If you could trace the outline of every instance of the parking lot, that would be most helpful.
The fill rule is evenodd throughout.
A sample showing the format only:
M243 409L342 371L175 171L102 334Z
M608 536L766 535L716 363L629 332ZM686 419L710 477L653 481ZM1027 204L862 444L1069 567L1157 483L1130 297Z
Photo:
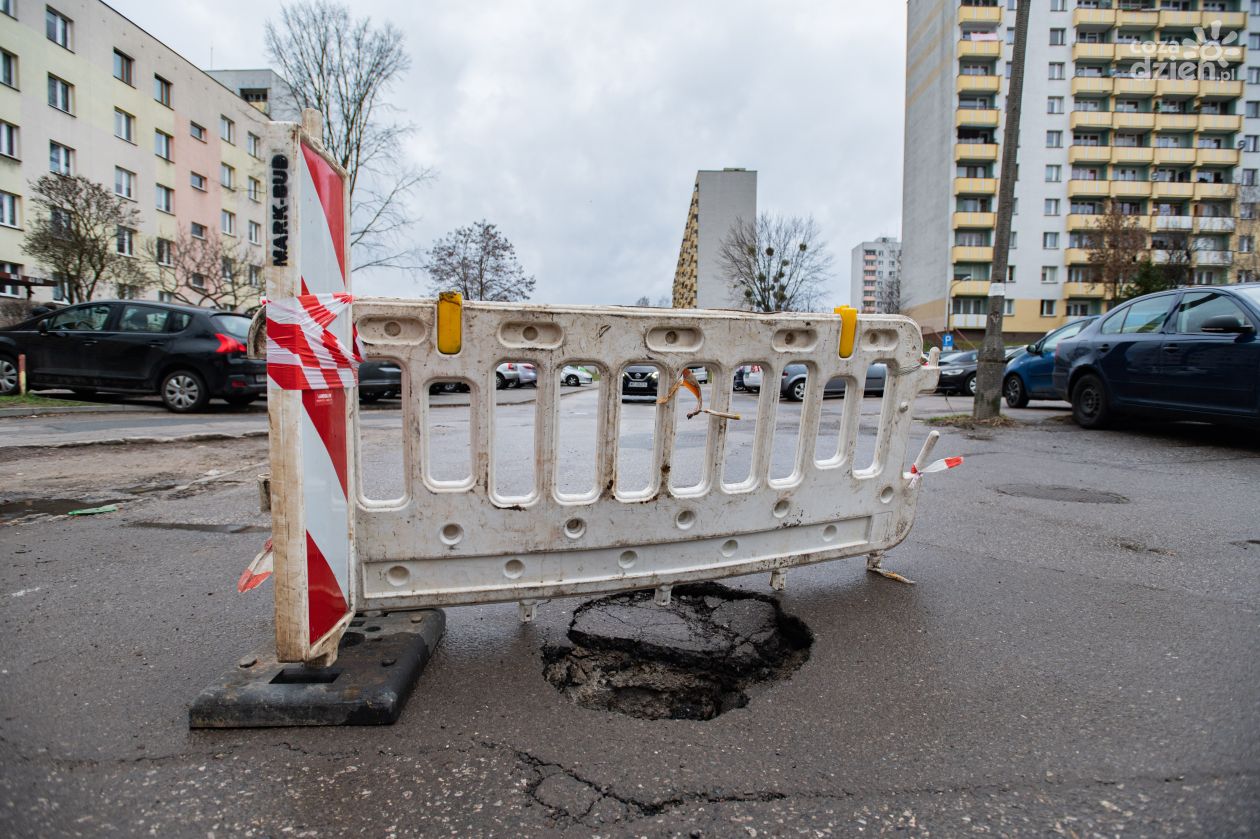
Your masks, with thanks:
M944 431L938 454L965 454L965 466L927 479L915 529L885 563L918 583L911 587L865 573L856 559L795 570L777 601L815 635L807 660L788 676L751 688L747 705L706 721L648 720L576 706L544 677L543 649L563 642L578 599L545 604L533 624L521 625L512 605L448 609L448 633L398 725L386 728L189 732L185 718L188 700L239 657L271 642L271 587L238 596L233 583L270 528L258 509L254 475L266 468L263 437L172 443L0 449L8 475L0 533L6 643L0 654L0 732L8 755L0 775L0 828L8 835L433 835L764 835L769 834L1250 835L1260 823L1260 622L1258 445L1247 436L1194 425L1084 432L1065 420L1062 407L1032 405L1015 428ZM366 471L386 482L396 460L396 410L365 412ZM502 409L504 480L524 483L530 409L521 404ZM628 452L643 449L651 408L626 404ZM913 410L921 418L967 410L969 399L923 397ZM587 388L562 401L565 418L579 426L598 396ZM59 513L109 500L115 513L73 519ZM62 416L63 435L89 434L89 416ZM770 593L765 577L729 580L740 591ZM460 408L434 412L457 439ZM30 421L7 418L11 436Z

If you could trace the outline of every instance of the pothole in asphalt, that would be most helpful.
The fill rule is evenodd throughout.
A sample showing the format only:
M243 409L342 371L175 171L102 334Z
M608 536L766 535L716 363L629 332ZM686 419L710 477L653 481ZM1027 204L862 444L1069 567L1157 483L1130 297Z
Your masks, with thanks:
M655 604L652 591L629 592L585 603L576 611L567 636L573 646L544 648L544 675L551 684L583 707L620 713L644 719L707 720L749 703L748 690L758 684L786 678L807 660L814 635L800 619L786 613L769 597L707 583L676 587L669 607Z
M996 491L1005 495L1030 498L1040 500L1088 503L1123 504L1129 503L1129 499L1122 495L1106 491L1064 486L1025 484L1009 484L995 487Z
M51 515L64 515L75 510L96 507L118 502L122 499L113 498L95 501L91 501L80 498L27 498L0 502L0 522L12 521L34 516Z

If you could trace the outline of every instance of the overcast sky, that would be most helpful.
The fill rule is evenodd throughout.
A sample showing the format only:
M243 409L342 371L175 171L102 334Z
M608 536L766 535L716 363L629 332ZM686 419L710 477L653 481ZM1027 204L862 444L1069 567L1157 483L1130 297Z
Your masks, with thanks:
M391 21L404 32L413 68L390 95L402 118L417 127L406 149L417 164L434 167L439 177L414 197L415 239L425 247L443 233L481 218L497 224L516 246L525 270L538 278L535 300L555 303L631 303L644 293L654 300L670 290L696 170L735 166L758 170L758 211L815 216L836 261L829 301L848 303L849 250L862 239L899 234L903 132L905 3L880 3L614 0L444 0L406 4L353 0L353 13ZM199 66L225 69L267 66L260 20L276 16L280 4L271 0L111 0L111 5ZM416 296L428 289L424 277L358 275L356 291Z

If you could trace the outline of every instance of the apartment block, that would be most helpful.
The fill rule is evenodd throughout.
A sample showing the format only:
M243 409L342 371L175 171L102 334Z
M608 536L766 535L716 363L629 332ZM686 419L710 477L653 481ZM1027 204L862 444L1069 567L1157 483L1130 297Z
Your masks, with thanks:
M247 282L261 290L266 213L262 135L269 118L100 0L57 0L54 6L32 0L0 0L0 141L0 296L59 300L65 296L60 286L30 286L5 281L17 278L52 279L23 253L22 237L36 210L29 198L30 182L49 172L83 175L135 203L142 220L138 230L118 232L117 249L143 260L147 241L175 242L180 235L219 236L240 242L249 262ZM97 296L160 296L158 291L123 288L102 289Z
M240 70L206 70L209 76L236 93L243 99L274 121L301 122L301 109L284 79L272 69L265 68Z
M876 313L882 310L880 304L883 297L883 287L900 280L901 241L891 237L880 237L874 240L860 243L851 250L850 303L862 313Z
M1088 237L1109 205L1134 218L1149 235L1149 255L1156 264L1182 260L1187 281L1209 285L1250 278L1255 243L1246 230L1256 213L1251 190L1260 167L1260 29L1251 29L1260 12L1257 0L1049 0L1032 4L1026 49L1019 166L1007 278L991 276L999 166L1015 19L1015 0L909 0L903 212L903 308L930 332L960 332L964 340L983 333L990 280L1006 280L1006 330L1013 338L1040 334L1075 317L1105 310L1110 302L1088 259Z
M673 306L677 308L745 308L744 301L721 271L719 256L722 242L739 222L755 222L757 172L740 168L729 168L718 171L703 170L698 172L689 209L673 286Z

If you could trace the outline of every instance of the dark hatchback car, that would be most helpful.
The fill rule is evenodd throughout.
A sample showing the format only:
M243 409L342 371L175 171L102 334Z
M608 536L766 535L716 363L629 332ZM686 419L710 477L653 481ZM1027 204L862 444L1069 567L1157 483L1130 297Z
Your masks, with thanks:
M659 374L658 368L651 365L630 365L625 370L621 378L621 394L623 401L635 398L649 398L654 401L657 397Z
M1074 420L1084 428L1104 427L1119 415L1219 422L1260 427L1260 340L1256 339L1260 316L1260 282L1229 286L1191 287L1143 296L1127 302L1089 325L1076 336L1060 343L1055 354L1054 387L1071 401Z
M789 401L803 401L807 391L807 381L808 367L804 364L794 363L786 365L781 375L781 397ZM887 369L883 363L875 363L869 367L864 385L864 394L882 394L886 385ZM846 378L838 376L828 380L824 386L824 397L844 394L846 389Z
M243 315L171 304L142 301L99 301L66 307L0 330L0 394L16 393L18 356L25 355L28 385L31 389L67 388L83 396L104 392L158 393L167 408L178 413L199 410L212 398L220 398L235 406L245 406L266 391L266 362L246 358L246 342L250 320Z
M360 365L358 371L358 385L359 401L371 404L381 399L402 396L401 369L397 362L390 360L365 360Z
M976 377L978 366L978 351L972 350L942 354L940 361L940 380L937 388L938 392L964 394L974 396Z

